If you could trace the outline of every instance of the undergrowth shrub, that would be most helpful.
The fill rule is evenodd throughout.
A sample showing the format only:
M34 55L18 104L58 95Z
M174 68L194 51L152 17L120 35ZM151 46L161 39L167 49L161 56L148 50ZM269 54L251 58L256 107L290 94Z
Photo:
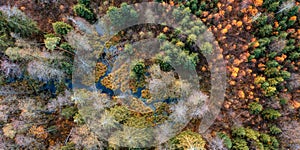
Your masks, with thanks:
M72 26L69 25L69 24L62 22L56 22L52 24L54 31L56 34L64 35L71 31L73 29Z
M272 109L269 108L267 109L262 112L262 115L264 119L272 120L279 119L277 118L281 117L281 115L279 111Z
M78 4L74 6L73 9L76 15L80 17L84 18L91 23L94 23L96 18L93 12L88 8L84 5L82 4Z
M253 102L249 104L250 113L253 114L258 114L263 110L263 106L260 104L256 102Z
M170 140L170 144L175 145L176 149L198 149L200 150L205 149L205 145L206 143L200 134L193 132L189 130L182 132L174 138Z

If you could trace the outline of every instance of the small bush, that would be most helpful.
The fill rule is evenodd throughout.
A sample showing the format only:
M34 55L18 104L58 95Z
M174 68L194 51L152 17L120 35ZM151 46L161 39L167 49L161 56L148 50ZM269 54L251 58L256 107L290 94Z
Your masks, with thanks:
M68 119L72 118L75 114L76 112L76 108L74 107L67 107L63 109L62 108L61 115L67 119Z
M283 98L279 100L281 101L279 102L281 106L282 105L286 105L288 102L288 100Z
M278 149L280 144L279 144L278 140L274 137L273 136L270 138L272 147L270 148L274 149Z
M61 39L60 37L46 37L46 39L44 41L46 48L53 51L59 43Z
M265 77L259 76L255 78L254 81L255 84L261 84L265 82L266 81Z
M170 64L170 63L162 61L160 61L159 64L161 70L167 72L171 71L173 68Z
M73 66L72 62L70 62L62 61L61 64L61 70L62 70L68 75L72 75L73 70Z
M63 22L56 22L52 24L54 31L56 34L64 35L71 31L73 29L70 25Z
M73 9L76 15L80 17L84 18L91 23L93 23L95 20L95 16L91 10L87 8L82 4L78 4L74 6Z
M0 47L0 51L5 51L7 47L10 47L8 46L13 45L13 40L9 37L7 33L1 33L3 31L0 31Z
M267 25L263 26L263 27L259 29L259 33L258 34L262 37L263 37L267 36L271 34L273 28L272 25Z
M75 123L76 123L80 125L84 124L85 122L83 117L78 113L77 112L73 118Z
M278 1L279 2L275 2L269 5L268 6L268 11L273 12L275 12L279 7L280 2Z
M245 129L244 127L235 127L234 129L233 127L232 134L233 136L238 137L245 137L246 134Z
M250 113L253 114L258 114L263 110L263 106L260 104L256 102L253 102L249 104Z
M90 0L78 0L78 3L86 6L87 7L89 7L90 3Z
M222 139L225 146L229 149L231 149L232 145L232 142L228 135L227 135L224 133L220 133L222 132L218 133L218 136Z
M279 84L278 80L275 78L269 78L268 81L270 86L275 86Z
M279 111L272 109L267 109L263 111L262 114L264 119L273 120L274 120L280 117L281 115Z
M300 53L298 52L295 52L291 53L292 54L288 57L292 60L298 60L300 57Z
M166 38L168 38L165 34L161 33L156 37L161 41L164 41L168 39Z
M133 72L133 76L137 78L139 78L143 76L145 72L146 67L145 66L144 62L140 61L138 61L134 63L131 70Z
M266 87L265 91L265 95L268 96L272 96L276 94L277 92L277 91L276 87L272 86L268 86L270 87Z
M233 145L232 149L235 150L249 150L249 146L248 148L246 140L237 138L233 140Z
M201 52L205 53L206 54L211 54L213 51L213 47L211 43L207 42L206 42L200 46Z
M189 131L184 131L182 132L178 135L175 138L171 139L170 143L171 145L175 145L176 149L201 149L199 150L205 149L205 146L206 142L205 142L200 134L194 132L187 130Z
M246 131L246 135L247 139L255 141L258 141L258 139L260 135L260 133L259 132L249 128L246 128L245 131Z
M264 150L264 146L263 143L262 143L258 141L257 141L254 143L255 149L262 150Z
M269 144L271 142L271 138L268 134L264 134L264 133L260 135L260 141L264 143L265 144Z
M280 72L280 76L281 75L284 80L285 78L285 80L290 78L291 77L291 73L287 71L284 71L284 70Z
M279 64L276 60L272 60L267 62L267 67L275 67L279 66Z
M270 133L274 135L276 135L282 133L282 130L276 126L274 125L273 124L270 128Z
M267 67L264 73L267 77L276 77L280 75L280 70L278 68L274 67L269 67L268 69Z
M61 48L70 52L74 53L75 52L73 48L71 47L72 46L65 42L63 43L61 43L60 46Z

